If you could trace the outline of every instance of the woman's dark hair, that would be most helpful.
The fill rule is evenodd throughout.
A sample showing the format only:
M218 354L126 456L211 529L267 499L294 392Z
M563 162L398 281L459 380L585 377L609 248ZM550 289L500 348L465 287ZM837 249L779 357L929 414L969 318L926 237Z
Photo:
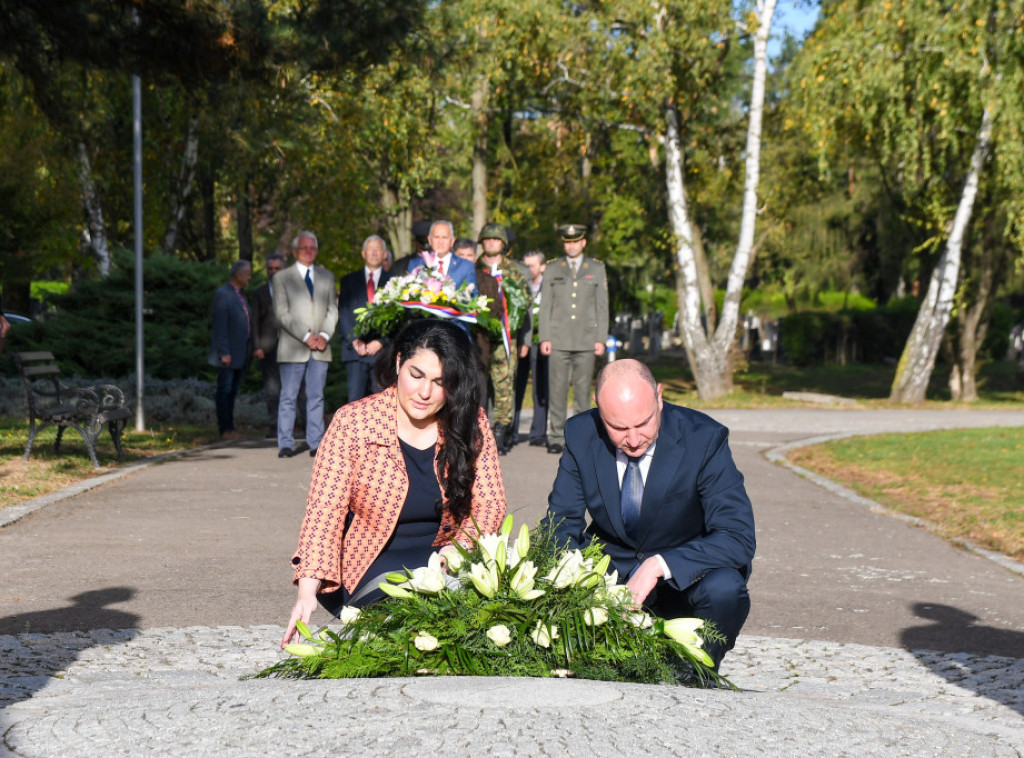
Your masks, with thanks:
M375 377L379 387L391 387L397 383L399 355L403 363L421 349L428 349L437 355L441 363L446 401L437 414L444 441L437 452L437 461L441 476L441 487L448 499L448 508L458 524L471 514L472 487L475 479L475 466L481 444L478 389L481 367L474 345L466 332L452 322L435 318L413 318L406 323L382 352L375 365Z

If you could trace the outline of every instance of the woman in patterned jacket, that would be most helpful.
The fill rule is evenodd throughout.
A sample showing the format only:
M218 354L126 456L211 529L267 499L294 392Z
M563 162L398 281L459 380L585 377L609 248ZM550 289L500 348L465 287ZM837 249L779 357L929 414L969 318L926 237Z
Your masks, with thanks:
M298 594L281 647L296 636L296 620L307 624L318 603L336 615L343 605L365 605L384 596L377 586L386 572L423 566L434 550L449 551L453 539L467 545L476 525L485 533L497 532L506 512L506 499L495 442L485 413L477 401L479 363L469 336L451 322L432 318L410 320L386 348L374 368L383 391L338 409L317 451L298 548L292 560Z

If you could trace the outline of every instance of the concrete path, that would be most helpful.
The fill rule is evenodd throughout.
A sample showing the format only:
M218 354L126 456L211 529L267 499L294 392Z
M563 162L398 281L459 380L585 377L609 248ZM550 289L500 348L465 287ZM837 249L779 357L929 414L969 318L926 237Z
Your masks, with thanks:
M273 448L256 441L191 453L53 503L0 531L0 735L0 753L22 756L190 755L245 756L277 749L292 755L488 754L609 755L625 752L714 755L1017 755L1024 753L1024 571L945 543L925 530L802 478L764 455L789 442L829 435L971 426L1024 425L1024 412L770 410L712 412L732 429L732 446L754 503L759 545L751 587L754 608L736 650L727 656L722 669L744 693L571 681L496 679L421 679L326 682L241 681L237 678L279 659L276 643L294 597L287 560L294 546L312 461L305 456L279 461ZM558 460L541 449L519 446L502 461L511 507L519 523L535 523L543 511Z

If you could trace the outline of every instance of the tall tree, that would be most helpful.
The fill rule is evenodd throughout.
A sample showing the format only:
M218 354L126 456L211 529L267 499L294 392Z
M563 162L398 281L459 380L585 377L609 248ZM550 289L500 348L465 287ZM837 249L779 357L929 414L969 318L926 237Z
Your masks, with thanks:
M665 189L674 244L680 321L684 344L701 396L711 398L725 396L731 385L730 353L735 341L740 299L747 271L754 254L763 106L767 71L767 47L776 1L760 0L737 24L728 7L716 2L674 2L669 0L648 5L600 3L604 23L599 29L603 38L592 42L591 51L601 63L600 90L612 97L624 121L661 139L665 150ZM717 317L710 274L687 186L694 171L687 168L687 155L696 151L699 117L718 109L715 95L730 89L727 64L731 44L749 39L751 60L749 98L745 106L746 130L739 235L728 268L725 298L721 315Z
M917 216L930 236L924 250L942 250L932 267L916 322L899 361L890 396L893 401L916 402L923 400L961 280L964 247L968 244L975 202L981 183L1022 187L1024 157L1019 149L1024 108L1020 96L1022 81L1022 3L997 0L969 0L950 6L904 1L863 3L852 0L839 0L824 7L823 18L801 53L798 95L807 114L811 139L826 170L832 157L851 150L869 155L878 163L886 187L898 204ZM1022 202L1019 190L1008 203L1003 235L1019 246Z

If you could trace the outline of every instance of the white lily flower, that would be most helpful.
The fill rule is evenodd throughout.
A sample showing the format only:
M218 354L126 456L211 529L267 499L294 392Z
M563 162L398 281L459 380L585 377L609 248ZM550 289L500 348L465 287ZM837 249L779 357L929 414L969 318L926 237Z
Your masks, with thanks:
M702 642L696 631L702 627L704 623L702 619L694 618L678 618L664 621L664 630L665 634L674 640L683 644L692 644L697 647L701 646Z
M361 612L360 608L352 606L343 606L339 615L339 619L343 625L347 626L355 622L359 617Z
M445 553L445 557L450 572L458 572L461 568L464 561L464 557L460 551L456 549L454 549Z
M645 612L641 611L628 614L627 619L636 627L642 629L650 628L653 624L653 620L651 616Z
M553 583L556 588L562 589L574 585L586 572L585 563L582 553L578 550L565 551L560 558L559 562L549 573L546 578Z
M684 646L689 653L706 665L713 666L713 662L709 655L702 649L703 641L696 633L703 625L703 620L695 618L679 618L664 621L664 634Z
M532 640L539 646L546 648L550 648L553 641L559 638L560 634L557 625L545 625L540 621L538 621L535 628L530 634Z
M584 613L584 621L589 626L599 626L607 622L608 618L608 614L607 609L599 606L588 608Z
M511 641L511 633L508 627L499 623L489 628L485 635L498 647L502 648L508 645Z
M471 580L478 591L484 596L491 599L497 592L499 584L499 579L496 566L492 563L487 566L479 563L472 563L470 569L470 574Z
M414 639L414 644L417 649L426 652L432 651L438 647L439 643L437 638L424 631L420 631Z
M503 558L507 556L508 551L507 549L508 535L488 534L478 538L477 541L484 559L487 563L498 562L500 570L505 568L504 560L498 561L500 552Z
M515 573L512 578L510 586L513 593L518 597L524 600L533 600L543 595L545 591L535 589L535 578L537 571L535 564L531 561L523 561L517 568Z
M410 589L423 594L436 594L446 587L444 573L442 568L440 554L434 551L428 559L428 566L415 568L409 580L397 586Z

